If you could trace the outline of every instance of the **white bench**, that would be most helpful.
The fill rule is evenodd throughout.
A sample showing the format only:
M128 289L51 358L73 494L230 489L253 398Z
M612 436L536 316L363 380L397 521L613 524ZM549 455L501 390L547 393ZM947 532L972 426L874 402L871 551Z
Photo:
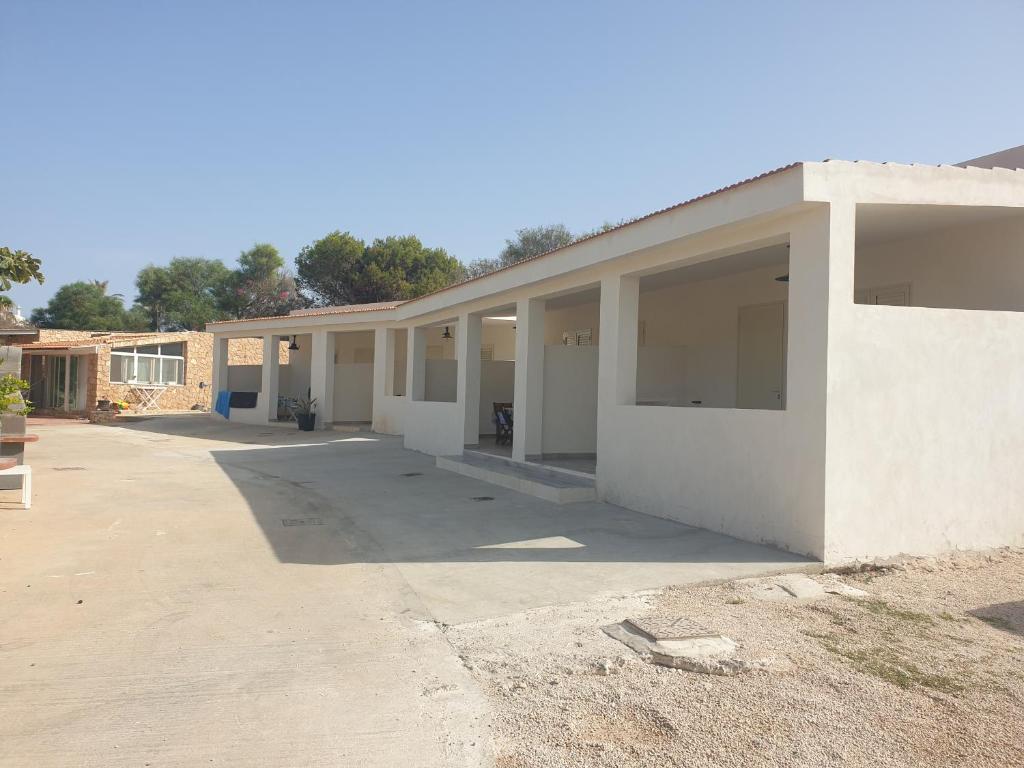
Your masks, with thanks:
M17 465L0 471L0 477L20 475L23 477L22 486L22 507L27 510L31 508L31 480L32 474L30 465Z

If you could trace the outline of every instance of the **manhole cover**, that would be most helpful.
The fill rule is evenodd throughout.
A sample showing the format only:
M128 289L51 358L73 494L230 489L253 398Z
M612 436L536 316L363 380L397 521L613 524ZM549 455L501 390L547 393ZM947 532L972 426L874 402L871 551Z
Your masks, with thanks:
M491 496L477 496L472 498L472 500L480 502L481 501L491 501L495 498Z
M402 473L401 477L412 477L421 476L424 474L421 472L409 472L407 473Z
M56 471L85 471L86 467L74 466L68 466L66 467L54 467L53 470Z
M282 519L282 523L284 527L300 526L323 525L324 523L322 519L318 518L294 518L292 519Z
M655 641L672 640L684 640L709 637L717 637L721 633L715 632L692 620L684 617L671 618L659 617L647 617L642 619L628 618L625 623Z

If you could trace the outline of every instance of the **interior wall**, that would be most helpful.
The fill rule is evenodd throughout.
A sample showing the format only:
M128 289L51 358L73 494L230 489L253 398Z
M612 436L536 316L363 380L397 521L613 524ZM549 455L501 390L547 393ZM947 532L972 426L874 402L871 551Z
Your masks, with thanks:
M1024 311L1024 217L1015 217L962 227L942 229L927 234L856 248L855 292L902 283L910 283L910 306L986 310Z
M687 348L682 346L662 346L643 346L638 348L637 371L637 405L689 406L693 404L686 400L687 364Z
M449 339L443 339L444 327L429 327L425 329L426 335L427 359L455 360L457 356L457 344L456 340L458 329L457 324L451 324L448 328L453 338Z
M425 364L425 401L454 403L457 397L457 380L458 364L456 360L440 359L426 359Z
M484 319L482 324L481 337L481 346L493 346L493 360L500 361L515 361L516 334L513 322L501 321L495 322Z
M346 362L335 364L334 381L333 420L337 422L370 422L373 417L373 363L363 363Z
M288 350L288 364L279 366L279 395L299 399L304 399L310 397L312 349L312 336L308 334L300 334L295 337L295 341L299 348L295 350Z
M692 401L701 401L701 407L735 408L737 396L738 317L740 307L788 300L787 284L774 279L787 271L787 266L768 267L719 278L667 286L663 288L640 292L639 319L643 326L638 363L644 362L643 377L638 369L638 400L650 393L662 393L677 400L674 405L693 405ZM671 376L682 375L682 384L674 387ZM660 356L666 357L661 363L655 359Z
M545 346L542 430L542 452L546 454L564 453L593 454L597 452L597 420L598 346L564 346L560 345Z
M261 385L262 381L261 376L262 365L228 365L227 385L226 389L230 391L247 392L257 392L261 391Z
M338 332L334 334L335 344L335 364L350 363L372 363L375 343L373 330L358 332Z
M481 435L492 435L496 433L493 404L497 402L514 402L515 361L496 360L494 361L481 361L480 398L480 408L479 431Z
M577 330L592 329L592 343L596 346L599 342L599 317L600 311L599 302L595 301L561 309L548 309L545 313L545 346L563 345L563 331L573 335Z

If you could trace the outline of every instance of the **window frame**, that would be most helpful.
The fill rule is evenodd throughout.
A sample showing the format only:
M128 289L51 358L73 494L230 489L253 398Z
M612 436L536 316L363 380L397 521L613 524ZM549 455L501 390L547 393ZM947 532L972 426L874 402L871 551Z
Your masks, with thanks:
M157 354L145 353L138 353L139 345L110 350L111 362L108 378L109 383L131 386L155 386L178 387L185 386L186 367L184 354L180 355L171 355L163 354L162 350L163 344L157 344ZM117 381L113 379L115 358L120 360L131 359L131 377L123 376L124 381ZM150 370L156 372L156 381L151 373L149 381L138 381L139 358L150 360ZM177 361L176 370L179 374L174 381L163 381L164 361ZM181 346L182 352L186 352L185 342L170 342L168 346ZM144 347L150 347L155 345L140 345Z

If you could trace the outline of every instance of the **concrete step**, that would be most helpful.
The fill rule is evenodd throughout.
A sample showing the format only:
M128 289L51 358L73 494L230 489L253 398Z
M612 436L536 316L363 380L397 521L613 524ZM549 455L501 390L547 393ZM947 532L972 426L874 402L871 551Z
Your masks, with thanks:
M435 459L437 467L559 504L593 501L597 498L594 479L580 473L570 472L535 464L518 462L498 456L466 450L462 456L439 456Z

